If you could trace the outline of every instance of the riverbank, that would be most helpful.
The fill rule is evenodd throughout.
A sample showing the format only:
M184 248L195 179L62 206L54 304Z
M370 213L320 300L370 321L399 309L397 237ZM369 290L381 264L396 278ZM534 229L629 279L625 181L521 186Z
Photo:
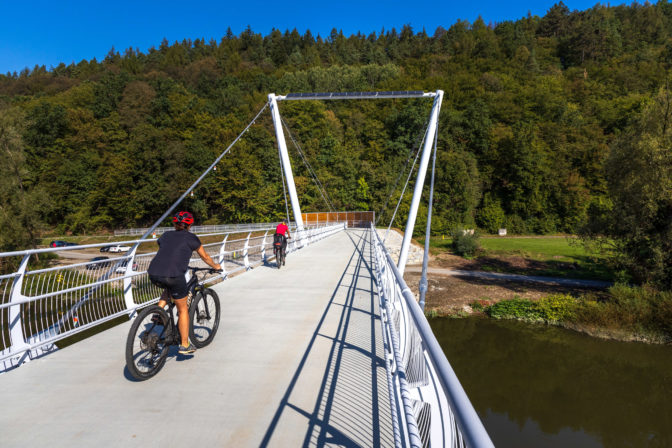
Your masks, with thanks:
M511 251L511 242L507 242L505 252L498 248L482 251L480 255L469 260L452 254L447 246L433 242L425 310L428 316L466 317L475 314L482 314L497 319L513 319L561 327L598 338L659 344L672 344L672 294L644 287L634 287L604 282L608 270L600 265L600 260L582 251L569 241L556 238L534 238L534 246L523 244L524 250ZM417 296L421 270L416 266L408 266L405 275L406 281ZM541 275L549 274L549 266L556 272L562 272L561 278L541 280ZM603 273L597 277L601 282L582 282L591 271ZM505 275L511 272L525 276Z
M561 327L598 338L630 342L640 342L656 344L672 344L672 294L649 289L618 284L606 289L597 289L549 283L537 283L487 278L434 275L429 277L425 310L428 317L448 317L457 318L481 315L500 320L517 320ZM405 274L406 282L418 298L419 271Z

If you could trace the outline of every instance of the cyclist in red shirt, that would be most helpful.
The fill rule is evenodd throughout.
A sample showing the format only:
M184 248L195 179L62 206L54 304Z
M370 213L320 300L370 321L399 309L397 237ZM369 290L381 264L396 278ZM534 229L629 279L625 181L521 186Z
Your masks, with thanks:
M275 236L278 237L278 236L282 237L282 242L283 256L286 252L287 239L291 237L288 225L287 227L286 221L282 221L276 228ZM283 265L285 265L284 256L283 258Z

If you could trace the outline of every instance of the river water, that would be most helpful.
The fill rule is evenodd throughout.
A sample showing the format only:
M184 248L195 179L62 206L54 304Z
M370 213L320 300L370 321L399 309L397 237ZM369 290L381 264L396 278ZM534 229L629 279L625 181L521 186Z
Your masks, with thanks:
M472 317L461 319L438 318L429 320L433 331L495 445L500 447L672 447L672 347L602 340L560 328L512 321L497 321L485 318Z

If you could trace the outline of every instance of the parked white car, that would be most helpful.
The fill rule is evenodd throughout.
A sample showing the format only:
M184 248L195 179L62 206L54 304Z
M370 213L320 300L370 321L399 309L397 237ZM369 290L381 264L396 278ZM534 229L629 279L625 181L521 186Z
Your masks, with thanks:
M117 253L122 252L126 252L130 250L132 248L128 246L116 245L118 246L113 246L109 248L109 252Z
M125 274L127 268L128 260L124 260L116 269L115 272L119 274ZM137 270L138 264L137 266L137 262L134 262L132 266L132 270Z

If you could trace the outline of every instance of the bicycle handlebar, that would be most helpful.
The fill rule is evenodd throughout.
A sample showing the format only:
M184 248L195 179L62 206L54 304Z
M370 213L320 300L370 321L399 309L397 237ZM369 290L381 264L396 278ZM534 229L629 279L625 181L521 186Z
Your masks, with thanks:
M222 269L216 270L218 269L208 268L202 268L189 266L189 268L192 272L205 271L209 271L209 273L220 273L224 271Z

